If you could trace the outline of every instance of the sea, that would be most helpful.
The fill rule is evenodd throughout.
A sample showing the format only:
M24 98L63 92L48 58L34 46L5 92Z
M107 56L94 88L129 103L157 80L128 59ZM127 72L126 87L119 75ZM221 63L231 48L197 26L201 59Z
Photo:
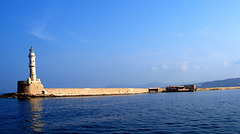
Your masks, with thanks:
M0 133L19 133L23 134L36 133L105 133L174 133L182 134L189 133L222 133L227 134L240 133L240 90L220 90L216 91L181 92L175 93L153 93L133 95L109 96L82 97L62 98L35 98L22 100L1 98L0 101Z

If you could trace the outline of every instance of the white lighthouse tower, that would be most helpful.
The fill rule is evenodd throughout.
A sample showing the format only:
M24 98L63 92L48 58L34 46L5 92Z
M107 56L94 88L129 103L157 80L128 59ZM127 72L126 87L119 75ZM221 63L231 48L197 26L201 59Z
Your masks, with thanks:
M30 75L29 80L34 81L36 81L36 66L35 59L36 55L35 55L33 47L31 45L31 48L29 50L29 56L28 54L29 60L29 65Z
M41 94L45 94L47 93L44 89L42 84L41 83L40 79L37 79L36 76L36 64L35 60L36 56L33 48L32 46L29 50L29 55L28 53L29 61L29 65L30 75L27 79L27 81L18 81L18 85L17 90L18 93L33 94L39 94L37 95Z

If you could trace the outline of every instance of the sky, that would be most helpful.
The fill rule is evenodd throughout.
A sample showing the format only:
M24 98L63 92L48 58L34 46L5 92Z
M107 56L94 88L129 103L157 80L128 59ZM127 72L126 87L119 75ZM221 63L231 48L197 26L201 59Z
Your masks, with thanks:
M28 58L28 51L32 45L36 53L37 77L41 79L42 83L45 88L101 87L105 87L109 85L119 84L140 85L155 82L171 83L182 82L200 82L240 77L240 0L100 0L10 0L0 0L0 92L16 92L18 80L25 80L29 77Z

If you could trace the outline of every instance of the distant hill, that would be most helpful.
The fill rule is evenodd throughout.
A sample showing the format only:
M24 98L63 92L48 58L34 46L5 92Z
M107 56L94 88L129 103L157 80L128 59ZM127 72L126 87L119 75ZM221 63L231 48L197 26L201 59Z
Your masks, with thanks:
M200 83L196 84L197 86L197 88L203 88L218 87L227 87L240 86L240 78L229 78L231 79L219 80L213 81Z
M156 87L160 87L164 88L169 85L180 85L193 84L193 83L197 85L197 88L203 88L220 87L227 87L240 86L240 78L231 78L229 79L222 80L218 80L207 82L198 83L196 82L197 83L192 82L186 83L163 83L159 82L149 83L141 85L128 85L124 84L112 85L107 86L107 88L143 88Z

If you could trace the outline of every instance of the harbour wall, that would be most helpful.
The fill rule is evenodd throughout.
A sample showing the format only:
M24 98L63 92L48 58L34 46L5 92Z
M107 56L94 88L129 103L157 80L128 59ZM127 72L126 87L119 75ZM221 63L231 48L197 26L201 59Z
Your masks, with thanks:
M150 93L154 93L167 92L166 89L160 88L161 87L143 88L43 88L42 84L41 84L40 80L38 81L18 81L18 89L17 93L19 93L25 95L25 94L35 96L82 96L110 95L118 95L135 94ZM219 90L238 89L240 89L240 87L215 87L211 88L198 88L194 91L202 91Z
M41 97L62 97L81 96L91 96L110 95L127 95L134 94L153 93L159 93L167 91L165 90L167 89L157 88L47 88L39 87L41 88L36 88L36 86L30 85L30 86L25 83L19 82L20 84L19 88L18 93L9 93L1 95L0 94L0 98L22 98ZM199 88L195 91L206 91L223 90L240 89L240 87L214 87L212 88Z
M236 89L240 89L240 87L213 87L211 88L197 88L197 91L204 91L217 90L225 90Z
M63 96L80 96L97 95L116 95L133 94L137 94L148 93L148 88L44 88L44 90L43 94L46 95Z

